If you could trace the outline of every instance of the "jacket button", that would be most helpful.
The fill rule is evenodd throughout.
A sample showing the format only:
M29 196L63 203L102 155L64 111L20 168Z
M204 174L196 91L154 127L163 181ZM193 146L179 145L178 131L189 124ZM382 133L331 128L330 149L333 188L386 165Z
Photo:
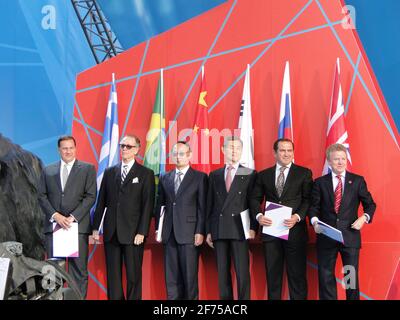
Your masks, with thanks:
M281 202L283 201L279 201L279 204L283 203Z
M234 214L231 215L234 216Z
M238 194L241 194L243 192L239 191Z
M220 218L221 217L224 215L220 214Z
M176 204L174 201L173 205L175 206Z
M335 221L339 222L341 220L338 219Z

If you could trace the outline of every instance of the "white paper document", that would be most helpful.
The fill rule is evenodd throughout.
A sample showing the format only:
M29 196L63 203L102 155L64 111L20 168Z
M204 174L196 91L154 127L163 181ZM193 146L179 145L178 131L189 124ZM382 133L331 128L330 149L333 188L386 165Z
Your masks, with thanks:
M330 238L334 240L339 242L344 243L344 241L343 236L341 231L319 220L318 219L317 223L321 231L321 233Z
M243 210L240 214L243 227L245 238L248 239L250 238L250 214L249 209Z
M9 258L4 258L0 257L0 300L4 300L5 295L6 285L7 283L9 270L10 260Z
M70 228L66 230L56 223L53 223L53 257L62 258L66 258L79 257L79 242L78 223L73 221Z
M284 225L284 219L290 219L292 214L292 208L271 202L267 201L265 207L265 212L264 216L265 216L272 220L272 226L263 226L262 231L265 234L280 238L288 241L289 232L289 228Z
M156 241L160 243L161 241L162 243L162 233L163 225L165 210L165 206L162 206L160 210L160 217L158 227L156 234Z

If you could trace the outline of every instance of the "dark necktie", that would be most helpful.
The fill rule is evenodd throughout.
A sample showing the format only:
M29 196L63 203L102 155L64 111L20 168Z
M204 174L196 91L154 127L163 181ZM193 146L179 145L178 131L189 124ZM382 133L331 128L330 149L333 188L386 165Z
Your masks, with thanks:
M127 175L127 171L128 165L123 165L123 171L121 175L121 184L123 184L125 179Z
M341 176L339 175L337 175L336 178L338 179L338 183L335 190L335 211L338 215L342 197L342 189L343 189Z
M287 167L283 166L280 168L280 172L276 183L276 189L279 197L281 197L284 187L285 183L285 179L284 172Z
M183 173L179 171L176 174L175 182L174 187L175 194L176 194L182 181L182 177Z

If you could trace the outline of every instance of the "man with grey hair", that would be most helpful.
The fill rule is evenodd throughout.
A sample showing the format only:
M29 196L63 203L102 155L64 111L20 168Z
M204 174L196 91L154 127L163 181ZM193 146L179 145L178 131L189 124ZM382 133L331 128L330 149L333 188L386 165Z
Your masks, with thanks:
M376 209L375 204L363 177L347 171L347 148L340 144L333 144L327 148L326 155L331 172L315 180L312 195L312 201L309 213L310 219L317 235L317 250L319 285L319 296L321 300L337 300L337 286L334 272L338 253L340 253L344 266L350 267L350 283L346 283L346 300L360 300L358 275L359 263L359 251L361 247L361 229L365 223L371 223ZM320 220L342 232L344 243L337 242L321 234L317 221ZM361 202L364 214L358 217L358 209Z
M241 213L249 208L249 203L250 197L256 178L256 171L239 164L243 147L243 143L239 137L235 136L227 136L222 149L225 159L225 166L210 173L209 180L209 186L207 202L207 236L206 240L209 246L215 249L217 263L219 288L220 298L224 300L233 300L233 292L231 274L231 258L235 267L238 295L239 300L250 299L249 246L246 237L241 217ZM250 224L249 239L254 239L258 224L254 217L250 217Z
M99 230L103 221L103 226L107 273L107 292L109 300L138 300L142 298L142 267L145 237L147 236L154 207L155 185L154 172L138 163L136 159L140 146L140 141L138 137L133 135L127 135L120 141L120 146L122 162L105 170L101 185L93 222L93 239L99 240ZM126 298L123 291L122 278L122 264L123 260L126 268L127 288ZM107 210L103 219L104 209Z

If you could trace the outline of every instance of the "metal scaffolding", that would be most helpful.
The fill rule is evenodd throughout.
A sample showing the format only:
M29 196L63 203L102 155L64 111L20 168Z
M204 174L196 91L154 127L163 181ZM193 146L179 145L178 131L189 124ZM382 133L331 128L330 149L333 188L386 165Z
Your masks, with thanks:
M124 51L115 35L112 31L110 26L96 0L71 0L73 6L83 30L88 43L96 61L98 64L106 60L115 56Z

